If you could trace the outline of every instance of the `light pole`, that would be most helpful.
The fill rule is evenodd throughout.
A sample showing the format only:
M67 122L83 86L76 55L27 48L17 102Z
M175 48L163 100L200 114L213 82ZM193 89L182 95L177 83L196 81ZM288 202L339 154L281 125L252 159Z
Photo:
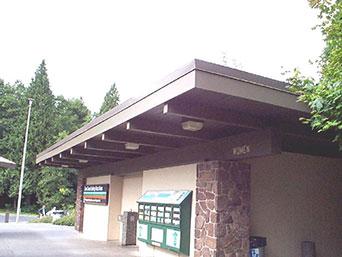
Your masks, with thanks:
M20 179L19 190L18 197L17 210L16 219L16 223L18 223L21 209L21 205L22 191L24 174L25 164L26 152L28 136L29 124L30 120L31 108L33 99L29 98L28 101L29 101L29 105L28 112L26 130L25 135L25 139L24 144L22 161Z

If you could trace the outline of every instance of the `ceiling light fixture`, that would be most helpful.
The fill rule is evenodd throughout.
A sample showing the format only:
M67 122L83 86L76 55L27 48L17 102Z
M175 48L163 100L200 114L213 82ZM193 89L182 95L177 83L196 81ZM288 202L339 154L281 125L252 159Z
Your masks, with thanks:
M138 150L140 146L139 144L135 143L125 143L125 149L130 150Z
M189 121L185 121L180 124L182 124L182 128L183 130L192 131L192 132L201 130L203 127L203 122L199 121L187 120Z

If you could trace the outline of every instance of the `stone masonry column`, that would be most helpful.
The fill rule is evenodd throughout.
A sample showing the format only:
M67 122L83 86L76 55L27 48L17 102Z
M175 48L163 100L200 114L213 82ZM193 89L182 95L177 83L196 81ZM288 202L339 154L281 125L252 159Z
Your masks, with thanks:
M248 257L249 245L250 213L250 165L235 161L210 161L197 164L196 210L195 237L195 257Z
M84 211L83 194L83 190L84 186L86 183L86 178L84 177L79 173L78 174L77 182L76 197L76 212L75 229L80 232L83 232L83 221Z

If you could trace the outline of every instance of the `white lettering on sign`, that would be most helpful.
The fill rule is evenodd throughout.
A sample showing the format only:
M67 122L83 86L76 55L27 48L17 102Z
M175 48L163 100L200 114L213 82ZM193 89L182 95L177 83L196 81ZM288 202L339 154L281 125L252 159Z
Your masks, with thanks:
M234 147L232 150L233 155L241 155L246 154L250 152L250 146L248 145L244 145L242 146Z
M85 191L104 191L104 190L103 186L85 186L84 192Z

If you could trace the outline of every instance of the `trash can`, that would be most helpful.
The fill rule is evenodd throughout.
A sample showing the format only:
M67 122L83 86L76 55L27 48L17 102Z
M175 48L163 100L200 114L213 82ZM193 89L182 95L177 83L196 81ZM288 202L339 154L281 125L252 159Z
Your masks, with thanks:
M266 238L264 237L251 236L250 239L250 257L265 257L265 248L267 243L266 242Z

